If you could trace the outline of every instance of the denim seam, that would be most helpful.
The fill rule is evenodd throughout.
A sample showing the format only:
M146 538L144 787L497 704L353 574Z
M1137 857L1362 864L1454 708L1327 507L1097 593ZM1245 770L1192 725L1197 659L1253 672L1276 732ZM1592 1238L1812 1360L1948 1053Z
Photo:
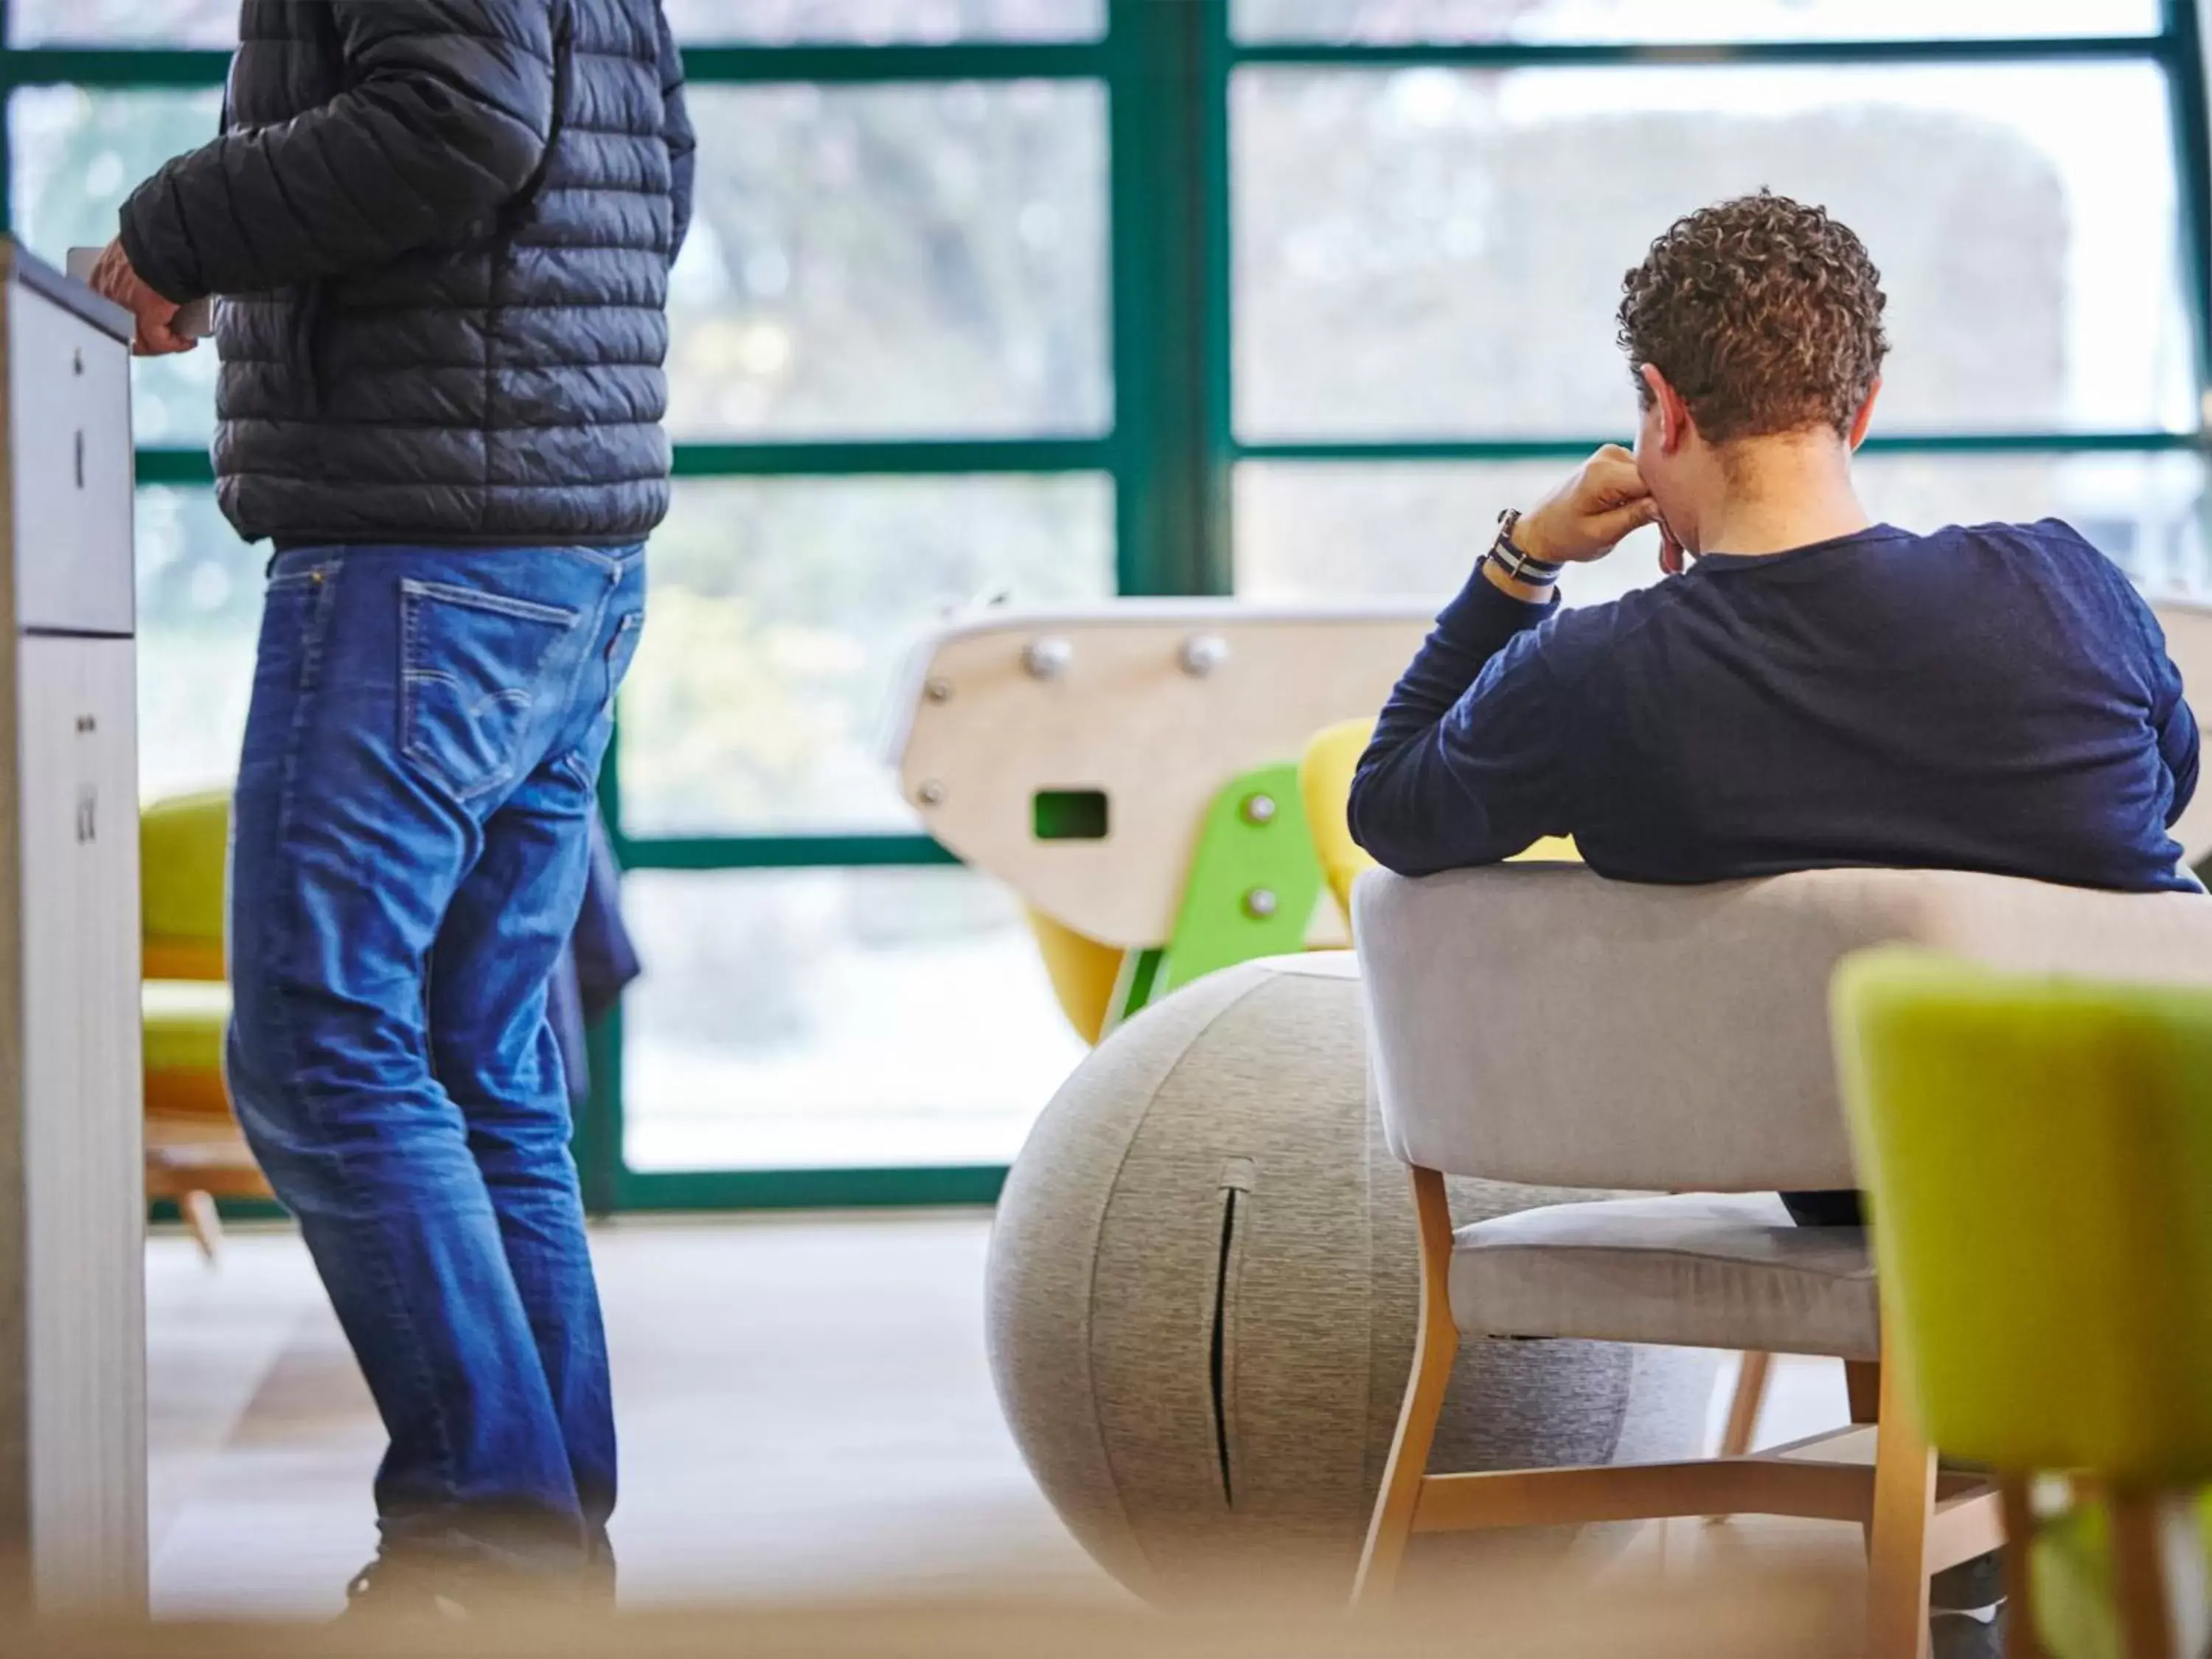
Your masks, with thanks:
M340 556L309 572L308 580L320 587L302 651L299 695L283 759L276 833L279 847L293 855L299 762L306 744L312 708L320 686L323 659L337 582L344 562ZM444 1408L414 1323L412 1310L397 1276L380 1258L377 1267L386 1306L397 1311L407 1351L433 1426L441 1479L449 1504L459 1503L453 1445ZM297 969L292 951L302 931L293 914L279 917L272 906L264 917L264 940L273 932L283 948L263 950L262 959L274 965L270 990L278 1039L295 1078L298 1071L298 1047L288 1007L289 986ZM340 1187L349 1194L357 1191L355 1173L342 1140L331 1144ZM312 1097L301 1097L310 1115L317 1115Z
M443 583L406 579L398 584L404 595L411 598L428 598L461 607L569 628L581 620L581 613L571 609L516 599L494 592Z
M620 554L605 552L592 547L578 544L557 544L543 550L559 556L573 558L590 563L603 570L618 574L641 557L642 549L641 544Z
M625 635L641 634L645 622L645 612L641 609L624 617L618 624L616 634L603 650L591 654L606 672L608 684L606 693L583 736L556 758L554 763L567 772L582 788L593 789L595 781L580 758L599 720L611 712L617 690L611 665L613 653ZM602 618L606 606L613 602L614 594L610 593L602 605Z
M606 659L605 648L592 649L588 647L579 656L563 700L563 707L573 708L586 676L595 667L604 667ZM591 640L595 642L605 635L610 611L618 595L619 568L610 568L610 585L600 595L595 611ZM580 746L580 743L571 746L571 751ZM598 717L596 712L592 719L595 725Z

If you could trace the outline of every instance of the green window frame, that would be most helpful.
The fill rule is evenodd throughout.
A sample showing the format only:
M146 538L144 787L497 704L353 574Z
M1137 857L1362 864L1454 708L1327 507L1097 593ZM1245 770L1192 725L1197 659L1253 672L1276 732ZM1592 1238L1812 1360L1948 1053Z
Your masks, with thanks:
M1123 594L1215 594L1232 592L1231 479L1238 462L1508 461L1579 458L1610 434L1440 441L1240 442L1232 428L1229 88L1242 65L1526 67L2153 61L2163 70L2169 97L2198 403L2212 380L2212 156L2201 21L2194 0L2163 0L2159 33L2138 37L1866 40L1632 46L1544 44L1357 46L1232 40L1229 0L1106 0L1106 33L1096 40L1036 44L714 46L686 51L689 77L699 84L1081 80L1103 86L1108 99L1112 422L1098 437L682 443L674 453L678 478L1103 473L1113 480L1116 583ZM623 1158L622 1024L619 1012L592 1035L593 1090L576 1137L587 1203L593 1211L990 1202L1005 1177L1000 1165L659 1172L630 1170ZM690 872L944 865L951 854L919 833L637 837L624 830L618 764L611 754L602 797L624 869ZM99 89L189 88L222 84L228 52L150 47L14 47L0 9L0 90L60 83ZM2203 430L1877 434L1869 453L1931 455L2204 451ZM144 447L137 453L141 485L210 485L210 459L199 449ZM7 128L0 124L0 199L13 226Z

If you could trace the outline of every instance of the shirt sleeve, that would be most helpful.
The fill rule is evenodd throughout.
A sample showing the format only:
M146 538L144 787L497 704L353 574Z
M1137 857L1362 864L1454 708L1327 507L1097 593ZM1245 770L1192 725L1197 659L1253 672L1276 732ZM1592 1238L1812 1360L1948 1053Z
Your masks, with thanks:
M2191 804L2198 781L2200 736L2179 668L2172 660L2156 613L2141 592L2115 566L2102 559L2120 602L2131 611L2147 651L2147 672L2151 703L2150 717L2161 759L2172 780L2172 790L2165 824L2171 829Z
M1505 860L1547 835L1565 833L1567 795L1560 757L1560 712L1546 655L1558 606L1521 602L1495 587L1478 569L1465 590L1440 616L1436 628L1394 690L1355 775L1347 813L1352 837L1385 867L1413 876Z
M2191 803L2198 781L2200 739L2197 726L2184 692L2180 673L2165 652L2161 635L2155 658L2160 678L2153 714L2161 757L2172 780L2172 796L2166 820L2169 828L2177 822Z

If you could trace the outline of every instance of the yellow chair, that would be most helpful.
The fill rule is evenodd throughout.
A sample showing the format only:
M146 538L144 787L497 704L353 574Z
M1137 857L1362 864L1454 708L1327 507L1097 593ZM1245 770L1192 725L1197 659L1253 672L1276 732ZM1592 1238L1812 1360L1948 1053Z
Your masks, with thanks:
M2212 1480L2212 993L2004 976L1922 952L1886 949L1849 960L1836 978L1832 1007L1841 1074L1871 1212L1882 1285L1917 1416L1946 1455L1991 1467L2003 1475L2010 1536L2034 1534L2030 1478L2060 1471L2102 1503L2045 1529L2033 1552L2012 1549L2014 1653L2035 1652L2036 1628L2069 1659L2164 1659L2182 1650L2164 1565L2188 1518L2179 1496Z
M213 1260L221 1236L215 1200L221 1197L266 1198L271 1194L238 1128L222 1080L222 1048L230 1009L223 951L228 797L210 793L156 803L145 809L141 822L146 1178L149 1198L173 1200L202 1250Z
M1027 912L1056 998L1070 1024L1086 1043L1094 1045L1101 1039L1109 1018L1125 953L1117 947L1103 944L1031 908Z
M1299 782L1310 833L1330 890L1346 916L1351 915L1351 891L1359 875L1375 867L1375 861L1352 840L1346 816L1354 771L1372 733L1372 720L1344 721L1322 730L1310 741L1299 763Z
M1360 874L1376 866L1374 860L1352 841L1346 817L1352 783L1359 760L1372 737L1374 721L1359 719L1327 727L1310 740L1299 763L1300 785L1315 845L1331 890L1347 917L1350 914L1352 888ZM1512 861L1581 862L1578 848L1570 837L1545 837L1516 856Z

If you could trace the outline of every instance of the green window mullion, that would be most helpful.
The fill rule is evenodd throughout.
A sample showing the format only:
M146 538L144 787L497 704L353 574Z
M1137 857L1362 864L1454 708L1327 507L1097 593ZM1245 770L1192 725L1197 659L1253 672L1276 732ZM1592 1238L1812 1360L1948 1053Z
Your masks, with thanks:
M2189 313L2200 410L2212 385L2212 100L2208 100L2203 36L2197 0L2163 0L2162 16L2169 53L2165 64L2173 138L2185 290L2190 297Z
M1150 0L1109 0L1112 335L1115 399L1117 586L1125 595L1226 592L1230 578L1226 292L1227 252L1219 230L1226 222L1225 0L1164 4Z
M690 46L684 51L687 79L701 84L803 82L860 84L898 81L1061 79L1097 76L1104 71L1105 51L1102 44L1042 45L974 43L944 46ZM0 86L71 84L104 89L176 89L221 86L228 76L232 53L228 48L40 46L0 51Z
M1361 462L1499 462L1580 459L1604 443L1623 441L1625 434L1555 438L1260 442L1237 444L1234 451L1238 460L1314 463ZM1861 453L1873 454L1977 455L2158 453L2203 450L2208 435L2197 431L2084 432L2037 432L2009 433L1935 433L1876 434L1867 438Z
M686 79L702 84L804 82L850 84L920 80L1085 79L1105 74L1106 52L1103 42L1048 44L971 42L945 45L891 45L690 46L684 48Z
M640 1172L621 1170L612 1189L610 1208L647 1212L773 1209L835 1209L988 1206L996 1203L1008 1171L1002 1164Z
M922 474L1043 473L1110 471L1115 448L1107 438L1068 437L996 440L896 440L678 443L674 446L675 477L911 475Z
M705 872L730 870L938 866L958 863L957 858L927 835L885 833L825 834L620 837L616 850L624 870Z
M227 49L107 47L35 47L0 51L0 90L33 85L75 85L102 90L204 88L223 85L233 54Z
M2175 37L2171 33L2103 37L2050 37L1747 42L1631 43L1482 42L1370 45L1288 41L1231 46L1233 64L1381 69L1442 67L1503 70L1547 67L1612 67L1940 64L2170 58Z
M1041 474L1111 471L1116 451L1109 438L1068 438L1033 440L909 441L676 444L672 471L678 478L763 477L922 476L955 474ZM215 480L208 449L200 447L142 446L137 452L137 480L141 485L207 486Z

